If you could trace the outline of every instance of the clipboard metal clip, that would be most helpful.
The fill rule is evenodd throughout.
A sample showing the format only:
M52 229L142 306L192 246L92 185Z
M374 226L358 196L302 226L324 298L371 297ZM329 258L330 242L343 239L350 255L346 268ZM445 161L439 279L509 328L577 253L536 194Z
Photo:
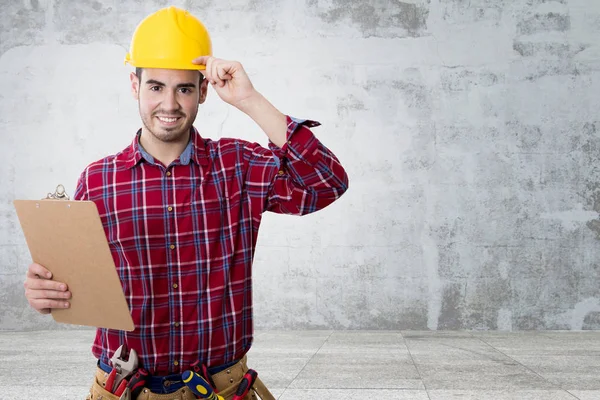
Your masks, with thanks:
M70 200L70 198L66 193L64 186L61 184L59 184L56 189L54 193L48 193L47 197L44 199L64 200Z

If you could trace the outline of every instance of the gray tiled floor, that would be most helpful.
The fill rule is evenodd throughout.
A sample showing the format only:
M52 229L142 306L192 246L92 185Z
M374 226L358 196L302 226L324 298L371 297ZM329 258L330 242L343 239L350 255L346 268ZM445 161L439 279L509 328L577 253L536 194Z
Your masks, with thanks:
M249 355L249 363L280 400L294 400L320 398L350 400L383 398L393 400L454 400L458 399L533 400L600 399L600 332L528 332L510 333L488 332L291 331L274 332L257 332L254 346ZM94 332L89 330L76 331L0 332L0 399L84 399L95 368L90 348Z

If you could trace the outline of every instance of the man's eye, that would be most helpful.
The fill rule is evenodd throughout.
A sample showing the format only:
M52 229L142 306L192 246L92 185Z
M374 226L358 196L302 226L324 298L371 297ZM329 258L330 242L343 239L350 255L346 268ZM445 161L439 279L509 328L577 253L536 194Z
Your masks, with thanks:
M158 91L160 90L160 86L153 86L149 88L151 89L149 90L154 91Z
M186 94L192 93L190 92L192 91L188 88L182 88L180 89L181 93Z

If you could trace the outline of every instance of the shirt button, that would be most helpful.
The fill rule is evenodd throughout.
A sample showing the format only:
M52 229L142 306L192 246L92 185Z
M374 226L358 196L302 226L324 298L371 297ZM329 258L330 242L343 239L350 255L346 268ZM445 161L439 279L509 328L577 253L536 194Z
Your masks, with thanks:
M172 285L174 287L172 288L176 288L174 289L178 288L178 283L177 285L176 283Z
M173 365L176 366L180 365L179 364L178 361L174 361Z
M173 325L175 325L175 327L179 327L180 324L177 322Z
M169 206L168 209L168 211L173 211L173 207Z
M169 170L166 174L167 176L171 176L171 172Z
M170 249L172 250L175 249L175 245L170 245Z
M279 170L278 174L281 175L285 174L284 173L284 171L283 170Z

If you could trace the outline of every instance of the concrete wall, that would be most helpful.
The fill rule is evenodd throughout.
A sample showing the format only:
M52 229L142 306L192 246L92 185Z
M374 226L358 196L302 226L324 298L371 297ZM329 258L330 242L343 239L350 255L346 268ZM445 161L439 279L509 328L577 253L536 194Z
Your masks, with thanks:
M593 0L547 0L266 1L139 1L3 0L0 5L0 329L65 328L28 310L21 287L30 258L11 202L15 198L39 199L61 182L72 192L79 173L90 162L126 147L140 124L136 104L128 92L128 71L122 62L134 27L146 15L169 4L187 8L204 21L213 35L216 56L243 61L256 87L284 112L323 122L314 132L341 158L350 175L351 189L335 206L305 218L265 215L255 262L255 307L257 328L415 329L600 329L600 169L599 165L600 95L600 2ZM245 116L223 104L212 91L195 124L206 137L237 136L266 143L263 133Z

